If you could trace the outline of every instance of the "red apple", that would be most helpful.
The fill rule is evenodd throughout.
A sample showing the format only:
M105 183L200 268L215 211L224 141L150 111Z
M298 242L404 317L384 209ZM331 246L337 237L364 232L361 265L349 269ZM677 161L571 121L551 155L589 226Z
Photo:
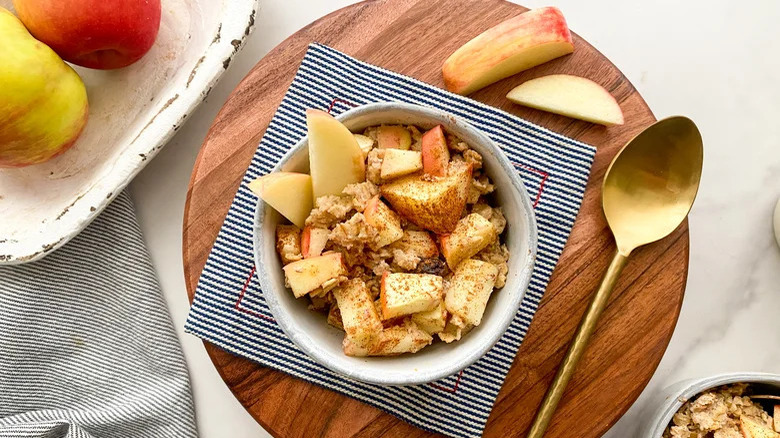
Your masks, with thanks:
M424 173L436 176L446 176L450 156L443 130L441 124L425 133L422 137L422 142L421 149L422 153L423 169Z
M18 16L33 36L49 46L65 60L86 67L100 69L116 69L132 64L149 51L155 41L160 24L161 12L160 0L14 0L14 6Z

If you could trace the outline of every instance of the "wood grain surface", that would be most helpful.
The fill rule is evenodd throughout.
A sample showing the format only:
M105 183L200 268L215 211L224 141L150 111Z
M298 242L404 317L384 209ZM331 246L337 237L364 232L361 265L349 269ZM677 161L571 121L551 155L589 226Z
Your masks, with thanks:
M600 209L600 185L610 160L630 138L655 120L646 103L620 71L587 42L575 36L575 53L487 87L470 96L568 136L596 146L598 150L580 214L539 309L498 398L485 431L485 437L523 436L552 378L588 302L608 264L615 246ZM301 29L266 55L236 88L214 121L193 170L183 224L184 269L190 300L206 259L245 170L309 43L321 42L357 58L443 87L440 69L444 60L459 46L486 29L526 9L500 0L378 0L360 3L335 12ZM674 330L684 293L688 264L688 231L687 222L666 239L636 252L622 275L610 303L548 431L547 437L599 437L611 426L637 398L658 365ZM222 378L251 415L276 437L420 437L430 435L392 416L347 397L239 358L206 343L206 348ZM626 125L607 128L510 104L504 97L511 88L528 79L552 73L568 73L590 78L606 87L617 99L625 113Z

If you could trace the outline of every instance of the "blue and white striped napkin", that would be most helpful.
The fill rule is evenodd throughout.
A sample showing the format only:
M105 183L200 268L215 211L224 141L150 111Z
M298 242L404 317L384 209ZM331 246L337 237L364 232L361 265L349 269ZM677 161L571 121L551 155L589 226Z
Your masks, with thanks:
M595 152L593 147L564 137L497 109L387 70L357 60L323 45L311 44L294 79L261 141L228 213L199 280L193 304L186 325L186 330L233 353L357 399L390 413L423 429L455 437L475 437L481 435L503 382L534 315L578 213ZM539 229L538 258L528 291L515 319L501 340L479 361L457 374L432 384L402 387L381 387L350 380L318 365L292 343L274 321L255 276L252 247L252 229L256 198L246 186L252 180L271 171L280 158L306 134L305 109L320 108L338 114L356 105L381 101L398 101L434 107L463 118L492 138L515 164L532 198Z

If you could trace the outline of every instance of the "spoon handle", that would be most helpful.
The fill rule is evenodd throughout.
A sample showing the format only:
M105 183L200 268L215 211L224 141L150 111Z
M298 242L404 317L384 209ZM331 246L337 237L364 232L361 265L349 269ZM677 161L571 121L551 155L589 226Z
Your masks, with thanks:
M617 251L609 267L604 276L600 285L582 319L575 336L563 361L538 411L527 438L541 438L547 429L552 417L578 362L583 355L590 338L607 303L620 274L627 262L629 255L624 255Z

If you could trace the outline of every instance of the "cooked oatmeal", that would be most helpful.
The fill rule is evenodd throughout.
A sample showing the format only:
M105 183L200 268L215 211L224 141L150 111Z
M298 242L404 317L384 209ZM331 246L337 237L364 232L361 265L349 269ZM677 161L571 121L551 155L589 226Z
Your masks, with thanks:
M427 132L414 125L383 125L366 128L362 133L371 148L360 145L365 161L365 182L346 185L341 194L317 197L302 231L291 225L280 225L277 231L277 248L287 275L292 273L289 263L302 263L317 257L340 257L341 263L327 279L307 293L311 310L326 314L328 324L345 331L344 352L350 355L389 355L415 352L431 343L434 336L447 343L457 341L479 323L490 293L505 286L510 254L501 237L508 225L500 206L492 205L492 194L497 188L484 172L482 156L459 138L437 127ZM475 290L453 290L463 286L462 278L479 279Z
M685 403L674 416L672 421L663 434L663 438L745 438L740 429L740 422L752 420L761 425L766 426L770 431L773 425L773 419L764 411L763 407L746 396L748 392L748 385L743 383L719 387L697 395L694 399Z

